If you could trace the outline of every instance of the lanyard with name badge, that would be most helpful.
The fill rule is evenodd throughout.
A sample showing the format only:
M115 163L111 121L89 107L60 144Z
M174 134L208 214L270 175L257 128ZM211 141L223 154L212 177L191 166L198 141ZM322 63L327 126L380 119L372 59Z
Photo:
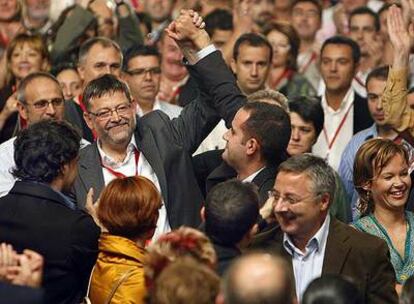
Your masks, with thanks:
M100 159L101 163L101 167L104 168L110 172L108 173L110 173L117 178L123 178L127 177L127 176L120 172L118 172L107 166L103 164L102 158ZM136 168L136 175L138 175L138 163L140 155L139 151L136 149L134 149L135 162Z

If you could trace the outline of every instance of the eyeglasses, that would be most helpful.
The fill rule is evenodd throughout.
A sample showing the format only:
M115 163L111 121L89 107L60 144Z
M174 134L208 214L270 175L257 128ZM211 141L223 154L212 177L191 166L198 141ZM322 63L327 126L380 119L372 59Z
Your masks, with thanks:
M151 76L153 75L157 75L161 74L161 68L159 67L154 67L150 68L142 69L138 69L127 71L126 72L126 73L132 76L143 76L150 72Z
M289 205L293 205L301 202L306 200L310 198L316 198L322 193L318 193L315 195L310 195L303 198L287 195L289 196L282 197L279 192L278 192L274 189L272 189L268 191L268 197L269 199L273 199L277 201L282 198L282 202L285 202L289 204Z
M63 105L64 103L64 99L62 98L56 98L48 100L44 99L43 99L35 102L31 104L26 104L32 106L37 110L44 110L50 105L52 105L54 107L59 107Z
M113 112L115 112L120 116L128 115L131 109L132 105L131 103L124 103L126 104L121 104L112 109L106 108L101 109L95 113L93 112L88 111L88 113L94 116L99 120L106 120L112 117Z

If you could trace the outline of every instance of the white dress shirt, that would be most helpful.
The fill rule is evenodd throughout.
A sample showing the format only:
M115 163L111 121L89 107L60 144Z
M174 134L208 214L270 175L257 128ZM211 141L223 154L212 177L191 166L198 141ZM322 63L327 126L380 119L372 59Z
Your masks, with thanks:
M135 136L133 136L127 148L127 154L125 158L122 162L116 162L102 150L98 140L98 149L101 156L102 163L107 167L126 176L132 176L137 175L145 177L152 181L160 193L161 193L160 185L157 177L153 169L142 153L139 153L138 165L135 161L135 151L138 150L136 145ZM156 240L160 235L172 231L168 221L167 212L164 202L162 200L162 206L159 210L159 215L155 232L152 239ZM103 174L105 185L106 185L111 181L116 178L109 170L103 167Z
M285 232L283 239L283 245L285 249L292 257L292 263L294 272L296 291L296 295L299 303L301 302L304 292L311 281L321 276L327 240L329 232L330 215L328 214L324 222L318 231L308 242L305 248L305 252L303 252L295 246L289 236Z
M332 109L328 104L325 95L323 95L321 103L324 111L324 129L320 134L316 143L312 149L312 153L327 160L330 166L331 166L336 170L338 170L342 153L353 135L354 113L354 92L351 87L346 94L338 110ZM344 119L345 118L344 124L340 127L341 123ZM330 142L332 145L331 149L329 149ZM336 133L337 133L336 139L333 140ZM348 115L346 117L347 111Z

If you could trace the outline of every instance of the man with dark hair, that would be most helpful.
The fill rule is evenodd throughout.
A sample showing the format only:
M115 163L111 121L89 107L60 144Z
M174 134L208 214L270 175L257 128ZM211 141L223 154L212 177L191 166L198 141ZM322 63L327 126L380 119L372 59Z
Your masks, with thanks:
M249 183L243 183L237 180L231 180L216 185L208 194L206 198L205 205L202 210L202 218L204 222L205 233L213 243L217 254L218 262L217 271L222 276L230 264L237 256L241 255L241 249L248 245L252 236L256 232L257 228L255 224L259 215L259 198L255 186Z
M231 67L237 78L239 87L244 94L248 95L257 91L265 88L266 81L270 68L273 54L272 47L265 37L259 34L251 33L240 35L235 44L233 50L233 57L231 63Z
M354 134L368 127L372 122L368 108L367 101L356 93L351 86L353 78L357 72L360 59L360 50L358 44L350 38L339 36L335 36L325 41L321 50L320 68L322 77L326 88L322 95L321 102L324 112L324 129L313 148L314 154L326 159L331 166L336 170L338 169L341 155L346 145Z
M273 200L274 214L280 226L281 231L275 230L275 234L268 241L267 245L269 249L278 252L282 251L292 266L294 273L297 299L301 302L304 291L310 282L323 274L337 274L349 277L354 280L364 296L364 303L387 304L398 302L395 286L395 274L389 256L388 246L384 241L376 237L360 232L330 216L328 210L334 198L335 188L335 175L333 169L321 158L308 154L302 154L290 158L279 166L279 170L271 196Z
M299 54L297 60L298 70L312 85L316 91L318 87L321 77L318 67L318 62L320 51L320 46L316 39L316 35L321 26L322 12L322 6L318 0L295 0L292 5L291 14L291 19L292 25L296 31L300 39L300 45Z
M275 12L274 14L275 8L275 0L256 0L252 6L251 4L251 12L252 18L256 25L260 27L260 28L266 25L270 20L274 18Z
M207 194L214 185L232 178L236 178L241 181L254 183L258 187L260 199L260 207L268 198L267 192L272 187L278 166L286 157L286 149L290 139L291 129L290 120L288 114L280 107L274 104L270 104L263 102L249 102L238 111L235 116L230 129L223 136L226 142L226 146L221 156L223 160L215 166L216 168L210 171L205 181L205 189ZM217 163L216 156L219 151L210 151L202 154L194 158L194 164L198 174L202 172L203 166L210 167L209 162Z
M132 95L137 104L137 112L139 116L141 116L154 110L160 110L166 113L171 119L179 116L182 108L158 99L157 96L160 87L161 69L161 56L156 48L148 46L135 46L128 50L124 59L123 78L129 86Z
M15 141L15 151L14 156L16 165L12 174L19 179L15 184L8 195L0 199L0 242L10 243L18 251L29 249L36 251L44 257L45 263L43 282L46 299L45 303L79 303L84 295L91 269L95 262L98 250L99 229L89 215L80 210L76 206L63 192L71 188L77 174L77 166L80 143L80 136L68 123L51 120L42 120L21 131Z
M265 303L278 304L295 304L294 285L291 272L287 263L280 256L261 253L252 253L241 257L232 265L224 277L220 294L217 299L216 304L261 304Z
M355 76L352 84L355 91L362 96L366 97L365 81L368 74L373 68L378 67L381 62L383 54L383 47L380 34L380 22L378 14L377 14L368 7L358 7L351 12L349 18L349 37L358 43L361 53L361 57L358 72Z
M210 36L213 43L220 50L226 42L230 39L233 32L233 17L231 13L227 10L223 9L216 9L208 14L204 19L206 26L206 31Z

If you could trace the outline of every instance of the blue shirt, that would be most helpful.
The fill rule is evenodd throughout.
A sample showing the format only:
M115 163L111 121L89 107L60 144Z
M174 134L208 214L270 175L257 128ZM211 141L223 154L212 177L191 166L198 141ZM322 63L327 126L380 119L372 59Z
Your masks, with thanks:
M352 218L355 220L358 216L356 205L359 196L354 186L353 179L353 171L354 161L357 151L361 147L363 143L372 138L378 137L377 129L375 123L369 128L361 131L354 135L349 142L346 147L342 155L338 172L340 177L343 182L346 193L350 202L351 200Z
M308 242L305 248L305 252L303 252L295 246L289 236L285 232L283 240L283 245L285 249L292 257L292 264L294 272L296 291L298 302L301 302L304 292L311 281L321 276L325 251L329 229L330 219L330 215L328 214L324 222L318 231Z

